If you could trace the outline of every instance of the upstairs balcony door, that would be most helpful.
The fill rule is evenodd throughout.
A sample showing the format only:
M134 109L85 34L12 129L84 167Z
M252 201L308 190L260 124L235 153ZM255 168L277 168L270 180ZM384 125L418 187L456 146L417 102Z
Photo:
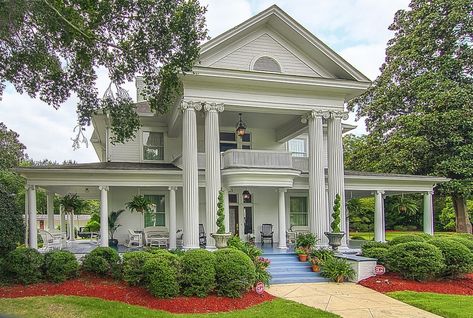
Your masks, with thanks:
M220 132L220 151L223 152L230 149L251 149L251 133L245 133L245 135L241 137L239 136L234 132Z

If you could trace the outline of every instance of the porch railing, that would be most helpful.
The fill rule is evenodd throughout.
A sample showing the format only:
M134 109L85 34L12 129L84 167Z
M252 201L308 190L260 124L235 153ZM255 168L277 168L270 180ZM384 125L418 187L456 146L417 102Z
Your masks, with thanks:
M259 150L232 149L223 152L222 168L229 168L241 167L248 168L262 168L285 169L289 169L293 168L292 154L289 152L283 152Z

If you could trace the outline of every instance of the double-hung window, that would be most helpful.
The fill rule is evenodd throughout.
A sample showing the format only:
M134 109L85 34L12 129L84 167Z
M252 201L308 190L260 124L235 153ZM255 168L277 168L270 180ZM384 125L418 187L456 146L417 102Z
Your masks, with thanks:
M157 132L143 131L143 160L164 160L164 134L161 132Z
M307 155L306 139L300 138L296 138L291 140L288 142L288 151L291 152L294 157L306 157Z
M165 195L144 195L144 197L151 201L153 205L152 206L152 210L149 212L144 212L144 227L155 226L166 226L165 203Z
M290 224L294 226L308 226L308 206L307 197L303 196L290 196Z
M230 149L251 149L251 135L250 133L246 133L241 137L237 136L234 132L220 132L220 151L223 152Z

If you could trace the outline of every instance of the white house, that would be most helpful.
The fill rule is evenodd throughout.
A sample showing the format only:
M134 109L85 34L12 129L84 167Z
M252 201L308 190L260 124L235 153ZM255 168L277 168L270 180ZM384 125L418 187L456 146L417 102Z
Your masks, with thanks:
M286 233L289 229L310 230L326 243L324 232L329 230L331 207L337 193L342 197L342 221L346 220L345 201L353 197L371 195L376 196L375 239L384 242L384 221L383 198L388 195L404 193L424 193L424 232L433 233L432 192L434 186L446 179L436 177L366 173L343 170L342 134L354 127L343 123L348 117L343 107L347 101L364 92L371 84L370 80L278 7L272 6L248 20L203 44L199 63L194 67L193 72L182 76L184 91L182 98L168 114L158 116L150 112L147 102L138 96L137 109L143 126L133 141L114 145L110 144L110 122L106 115L96 115L93 120L94 131L91 141L101 162L95 163L18 169L27 180L28 211L30 223L30 246L36 247L36 227L35 188L40 187L57 194L78 193L81 197L101 199L102 245L107 245L107 213L120 209L137 194L148 195L157 205L155 215L126 212L120 218L121 225L116 236L122 244L126 240L128 229L140 230L149 225L163 226L169 230L170 248L176 247L176 230L183 229L183 248L199 248L199 224L204 224L209 249L215 245L209 234L216 231L217 196L221 188L225 194L226 225L229 231L244 239L252 232L259 242L261 224L273 224L274 240L280 248L286 248ZM240 119L247 126L243 135L237 135L235 128ZM348 232L346 222L342 222L342 230ZM141 85L139 78L137 84L139 94Z

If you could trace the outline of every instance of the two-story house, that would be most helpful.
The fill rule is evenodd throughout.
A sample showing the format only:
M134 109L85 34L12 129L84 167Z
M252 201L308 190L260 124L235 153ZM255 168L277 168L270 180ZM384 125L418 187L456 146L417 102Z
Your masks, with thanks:
M108 245L107 218L110 211L121 209L136 194L147 195L156 205L156 211L144 214L127 211L122 215L116 236L123 244L129 229L140 230L148 226L161 226L169 229L169 248L176 248L176 231L182 228L184 248L199 248L199 224L203 224L207 235L207 248L213 248L215 243L209 234L216 231L217 196L220 190L224 191L227 230L245 239L252 233L259 242L261 224L272 224L278 248L286 248L286 232L294 229L311 231L317 235L322 245L327 243L324 233L330 229L331 207L337 194L342 198L341 229L348 232L345 202L354 197L372 195L376 197L375 225L376 240L384 242L384 215L383 200L386 195L405 193L424 193L424 232L433 233L432 188L445 179L433 177L364 173L344 170L343 159L342 134L354 128L342 122L349 117L343 108L347 101L363 93L371 84L370 80L278 7L272 6L248 20L201 45L200 61L190 73L182 76L184 91L181 99L167 115L158 115L150 112L147 103L139 94L142 83L137 79L138 100L136 106L143 126L133 141L122 144L110 144L110 123L106 115L96 115L93 120L94 131L91 140L100 160L96 163L19 169L28 184L26 211L31 222L29 245L36 247L36 226L35 189L39 186L55 194L77 193L84 198L101 199L102 246ZM52 203L47 211L52 213Z

